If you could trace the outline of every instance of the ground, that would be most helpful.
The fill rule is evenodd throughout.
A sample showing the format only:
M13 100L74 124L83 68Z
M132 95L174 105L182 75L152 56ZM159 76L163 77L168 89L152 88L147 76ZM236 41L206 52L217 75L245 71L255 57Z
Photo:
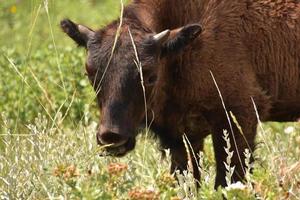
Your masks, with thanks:
M190 171L182 175L169 173L170 164L167 149L165 159L160 154L158 142L142 131L138 139L136 149L123 158L100 157L101 148L96 145L95 133L99 116L92 89L85 74L84 68L85 50L79 48L59 30L59 21L66 17L94 28L100 28L119 15L120 2L115 0L105 0L99 1L91 0L65 1L53 0L0 0L0 114L0 199L174 199L223 199L223 195L229 199L300 199L300 123L266 123L258 128L257 149L254 153L256 159L253 174L247 174L247 183L233 184L224 189L214 190L215 163L210 136L206 139L205 152L199 154L199 166L202 172L201 187L197 192Z

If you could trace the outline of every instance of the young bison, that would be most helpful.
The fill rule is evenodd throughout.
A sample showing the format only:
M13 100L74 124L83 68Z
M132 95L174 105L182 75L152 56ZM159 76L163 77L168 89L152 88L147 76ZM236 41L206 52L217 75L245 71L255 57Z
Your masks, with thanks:
M226 186L224 162L227 156L224 150L223 129L230 131L230 139L234 153L231 164L236 166L232 181L244 180L244 152L247 147L253 151L258 120L251 98L254 98L261 120L291 121L300 116L300 0L266 1L268 0L135 0L125 8L121 25L119 20L113 22L101 30L95 31L82 25L78 25L67 19L61 22L61 27L78 45L86 48L88 53L86 64L88 76L96 92L101 112L101 119L96 141L101 145L113 144L106 150L116 156L122 156L134 148L137 129L145 120L145 116L143 89L133 43L129 32L131 32L142 68L143 82L145 87L148 119L154 118L151 128L160 140L163 147L171 149L172 171L176 169L183 170L187 169L187 156L182 137L185 133L195 152L203 151L203 140L208 134L212 135L217 167L216 186ZM218 85L228 112L232 112L243 129L244 137L233 123L231 128L227 119L213 76ZM197 180L200 176L194 160L194 175ZM115 44L115 36L120 25L119 36Z

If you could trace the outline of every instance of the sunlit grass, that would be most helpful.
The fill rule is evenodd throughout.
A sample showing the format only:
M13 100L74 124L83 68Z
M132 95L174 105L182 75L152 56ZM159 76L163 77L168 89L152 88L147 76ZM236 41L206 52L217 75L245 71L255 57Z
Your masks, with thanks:
M265 199L275 199L288 196L292 199L299 195L300 168L299 161L300 149L299 128L294 128L293 124L284 125L285 129L280 133L272 132L271 126L265 126L269 145L273 147L271 153L268 152L266 146L262 144L255 153L257 160L254 167L254 174L247 180L252 183L236 189L213 191L215 173L214 164L211 160L213 155L210 137L206 142L205 153L199 158L199 166L202 172L201 189L197 192L191 173L187 172L183 175L178 174L179 184L169 172L170 164L167 151L167 158L163 159L159 151L159 147L154 139L143 140L139 137L136 149L123 158L100 157L94 134L96 130L97 122L92 122L87 124L81 123L76 130L64 127L51 127L51 122L45 117L38 115L34 123L26 126L23 131L17 134L12 134L13 121L7 119L3 116L3 127L6 134L0 135L3 143L0 159L0 192L2 198L7 197L11 199L38 198L56 198L60 197L97 199L127 199L131 197L153 195L154 199L158 196L162 199L169 199L177 196L192 199L222 199L222 195L239 196L248 199L254 199L255 195ZM146 156L144 156L144 146L147 146ZM260 136L258 142L262 140Z

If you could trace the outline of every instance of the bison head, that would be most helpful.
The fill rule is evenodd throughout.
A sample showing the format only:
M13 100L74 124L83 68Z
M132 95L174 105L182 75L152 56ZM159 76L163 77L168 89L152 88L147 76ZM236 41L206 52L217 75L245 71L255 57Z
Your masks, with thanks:
M157 82L160 78L159 69L163 62L169 55L174 54L182 49L197 37L201 31L201 27L197 24L191 24L175 30L166 30L159 33L154 33L137 22L133 22L129 20L124 20L123 25L119 27L119 22L117 21L98 31L94 31L86 26L76 24L67 19L60 22L62 30L79 45L87 49L86 70L91 84L94 88L97 98L101 113L101 118L97 136L97 142L101 145L108 145L107 151L116 156L122 156L135 147L135 140L137 129L145 117L145 97L147 102L151 102L151 95L157 86Z

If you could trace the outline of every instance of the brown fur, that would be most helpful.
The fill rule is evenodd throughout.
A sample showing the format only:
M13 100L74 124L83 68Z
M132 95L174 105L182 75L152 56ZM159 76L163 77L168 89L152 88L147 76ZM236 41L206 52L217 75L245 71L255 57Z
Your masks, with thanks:
M215 0L205 1L187 1L183 3L179 0L170 2L166 1L137 1L138 7L143 4L143 9L137 9L146 22L152 22L149 25L155 33L167 28L173 28L182 26L188 23L199 22L204 27L204 31L198 39L192 46L178 57L169 59L162 70L161 81L158 85L165 85L167 91L159 91L154 99L164 99L165 102L157 102L153 109L160 109L156 113L156 125L170 129L168 133L164 133L165 140L168 145L171 136L180 143L182 133L187 133L195 147L195 151L202 150L202 139L206 134L199 134L199 127L206 129L197 118L205 118L212 127L218 172L216 185L224 185L224 169L223 162L226 155L221 144L225 144L221 139L223 129L229 129L227 121L209 71L213 73L219 86L228 109L233 112L242 126L251 148L253 148L257 122L250 97L253 97L259 109L259 113L262 119L269 120L287 121L296 119L300 114L300 26L299 22L300 8L300 1L273 1L253 0L243 1L239 0L225 1ZM186 161L182 160L185 150L175 144L176 148L182 150L174 150L173 159L177 166L186 167ZM237 141L241 156L246 145L244 140L239 136L239 132L235 129L234 133ZM238 175L233 178L239 180L238 176L243 176L236 154L234 163L237 167ZM189 127L187 122L200 125Z
M170 54L160 60L156 70L158 78L149 98L149 107L155 113L155 117L152 128L161 141L164 148L170 148L172 157L172 170L178 169L185 170L187 165L186 151L182 141L182 135L186 133L196 153L203 148L203 140L208 134L212 133L217 166L216 187L220 185L225 186L225 171L224 163L226 154L223 148L225 144L222 137L224 128L231 131L219 95L210 73L212 72L220 89L227 109L233 113L242 127L247 143L233 124L233 131L230 135L231 143L236 139L237 147L232 143L232 149L234 153L232 163L236 168L233 181L242 180L244 176L243 171L237 152L239 152L242 161L244 161L243 153L246 147L254 151L254 141L256 133L257 119L255 111L251 101L252 96L257 106L260 117L265 121L271 120L284 121L296 120L300 115L300 0L294 0L194 0L136 0L125 8L125 27L131 27L138 42L144 39L143 35L151 33L157 33L166 29L173 29L193 23L198 23L202 25L203 31L185 50L175 54ZM116 26L111 25L101 31L104 35L110 30L116 30ZM195 177L199 179L199 173L195 167ZM121 36L121 41L126 39Z

